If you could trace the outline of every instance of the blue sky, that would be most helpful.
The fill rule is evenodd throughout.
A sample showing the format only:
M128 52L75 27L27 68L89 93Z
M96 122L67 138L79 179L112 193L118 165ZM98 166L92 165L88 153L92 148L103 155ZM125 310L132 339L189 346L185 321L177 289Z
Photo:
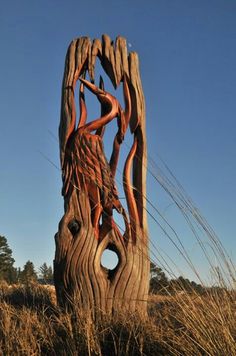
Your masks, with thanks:
M1 128L0 151L0 234L6 235L18 267L30 259L38 266L45 262L52 264L54 253L54 235L63 212L63 201L60 195L61 187L60 172L42 156L41 152L59 167L59 157L58 142L50 133L57 136L59 122L61 87L66 49L73 38L85 35L94 38L106 33L113 39L118 35L126 37L130 49L139 52L140 68L146 102L147 136L149 153L158 163L158 154L163 158L213 227L233 257L236 250L235 234L236 226L236 139L236 85L236 2L228 0L179 0L115 1L99 0L73 1L49 0L35 1L24 0L0 2L0 41L1 45L0 68L0 100ZM188 249L197 255L196 243L187 237L181 221L168 200L152 180L148 178L148 194L159 208L182 235ZM150 233L153 241L158 242L161 238L150 220ZM170 250L163 237L161 244L163 249Z

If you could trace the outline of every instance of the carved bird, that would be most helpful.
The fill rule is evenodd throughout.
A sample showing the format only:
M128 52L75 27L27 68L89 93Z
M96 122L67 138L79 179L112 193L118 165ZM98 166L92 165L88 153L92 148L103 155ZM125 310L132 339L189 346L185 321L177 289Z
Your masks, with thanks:
M81 82L80 91L80 117L77 129L72 132L67 142L63 170L63 195L66 197L72 190L74 186L79 190L85 190L89 197L92 215L92 224L97 238L105 235L114 225L112 217L112 209L114 208L123 215L127 230L129 226L125 211L120 203L114 179L119 153L119 146L123 139L128 123L130 113L130 109L124 113L117 99L109 93L100 88L104 85L97 86L82 78L79 78ZM115 118L118 118L118 131L115 137L112 156L109 164L104 153L102 137L105 125ZM87 112L84 97L84 86L86 86L90 91L96 95L102 106L103 116L86 124ZM99 229L99 221L103 212L104 223ZM96 130L95 134L91 133Z

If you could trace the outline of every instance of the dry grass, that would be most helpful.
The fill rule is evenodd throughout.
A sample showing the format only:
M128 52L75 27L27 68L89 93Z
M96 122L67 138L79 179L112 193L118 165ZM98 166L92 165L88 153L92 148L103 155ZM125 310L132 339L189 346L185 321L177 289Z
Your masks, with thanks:
M136 316L127 315L112 317L105 317L102 321L94 323L89 315L79 310L76 321L69 313L64 313L55 305L55 295L53 291L42 286L35 285L29 286L14 286L10 288L3 284L0 289L0 354L5 356L10 355L100 355L183 355L236 355L236 315L235 292L223 290L207 292L205 296L200 296L195 293L190 294L185 292L179 293L173 296L150 296L150 304L149 317L146 321Z
M169 297L162 301L157 306L162 316L162 323L165 330L168 330L169 340L167 341L170 354L177 355L222 355L236 355L236 297L235 292L223 290L219 291L208 291L205 296L200 296L195 293L190 294L186 293L177 294L173 297Z

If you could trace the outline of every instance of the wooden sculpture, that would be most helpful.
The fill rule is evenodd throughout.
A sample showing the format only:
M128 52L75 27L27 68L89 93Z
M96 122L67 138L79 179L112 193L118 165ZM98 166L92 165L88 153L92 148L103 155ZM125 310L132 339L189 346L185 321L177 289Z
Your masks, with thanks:
M55 237L56 249L54 264L54 275L57 298L60 304L72 307L74 305L90 310L111 313L122 310L136 311L142 314L146 313L149 282L149 267L147 224L145 205L146 185L146 147L145 124L145 103L139 74L138 55L133 52L128 54L125 39L119 36L114 44L107 35L102 35L102 41L96 39L92 42L86 36L72 41L67 52L62 91L61 115L59 131L64 203L65 213L59 225L59 230ZM133 143L123 167L123 185L128 212L121 203L116 184L116 174L120 149L129 126L133 137ZM122 84L124 96L124 110L116 97L105 90L101 76L98 87L95 83L95 65L97 56L105 72L110 79L115 89ZM109 162L104 154L103 139L105 127L114 119L117 123L117 131L114 137L112 153ZM90 91L101 103L101 117L87 122L86 91ZM101 257L105 249L113 250L117 254L119 262L115 269L109 271L101 265ZM80 116L76 119L75 87L79 82L79 98ZM118 212L124 221L125 231L115 222L113 217L114 209ZM87 72L89 79L85 79Z

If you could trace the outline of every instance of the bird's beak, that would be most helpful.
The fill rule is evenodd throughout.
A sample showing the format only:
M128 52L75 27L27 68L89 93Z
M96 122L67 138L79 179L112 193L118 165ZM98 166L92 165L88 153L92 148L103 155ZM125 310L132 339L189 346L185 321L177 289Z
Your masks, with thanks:
M101 89L97 87L97 86L86 80L81 77L79 77L79 79L90 91L96 95L99 95L104 94L104 91Z

